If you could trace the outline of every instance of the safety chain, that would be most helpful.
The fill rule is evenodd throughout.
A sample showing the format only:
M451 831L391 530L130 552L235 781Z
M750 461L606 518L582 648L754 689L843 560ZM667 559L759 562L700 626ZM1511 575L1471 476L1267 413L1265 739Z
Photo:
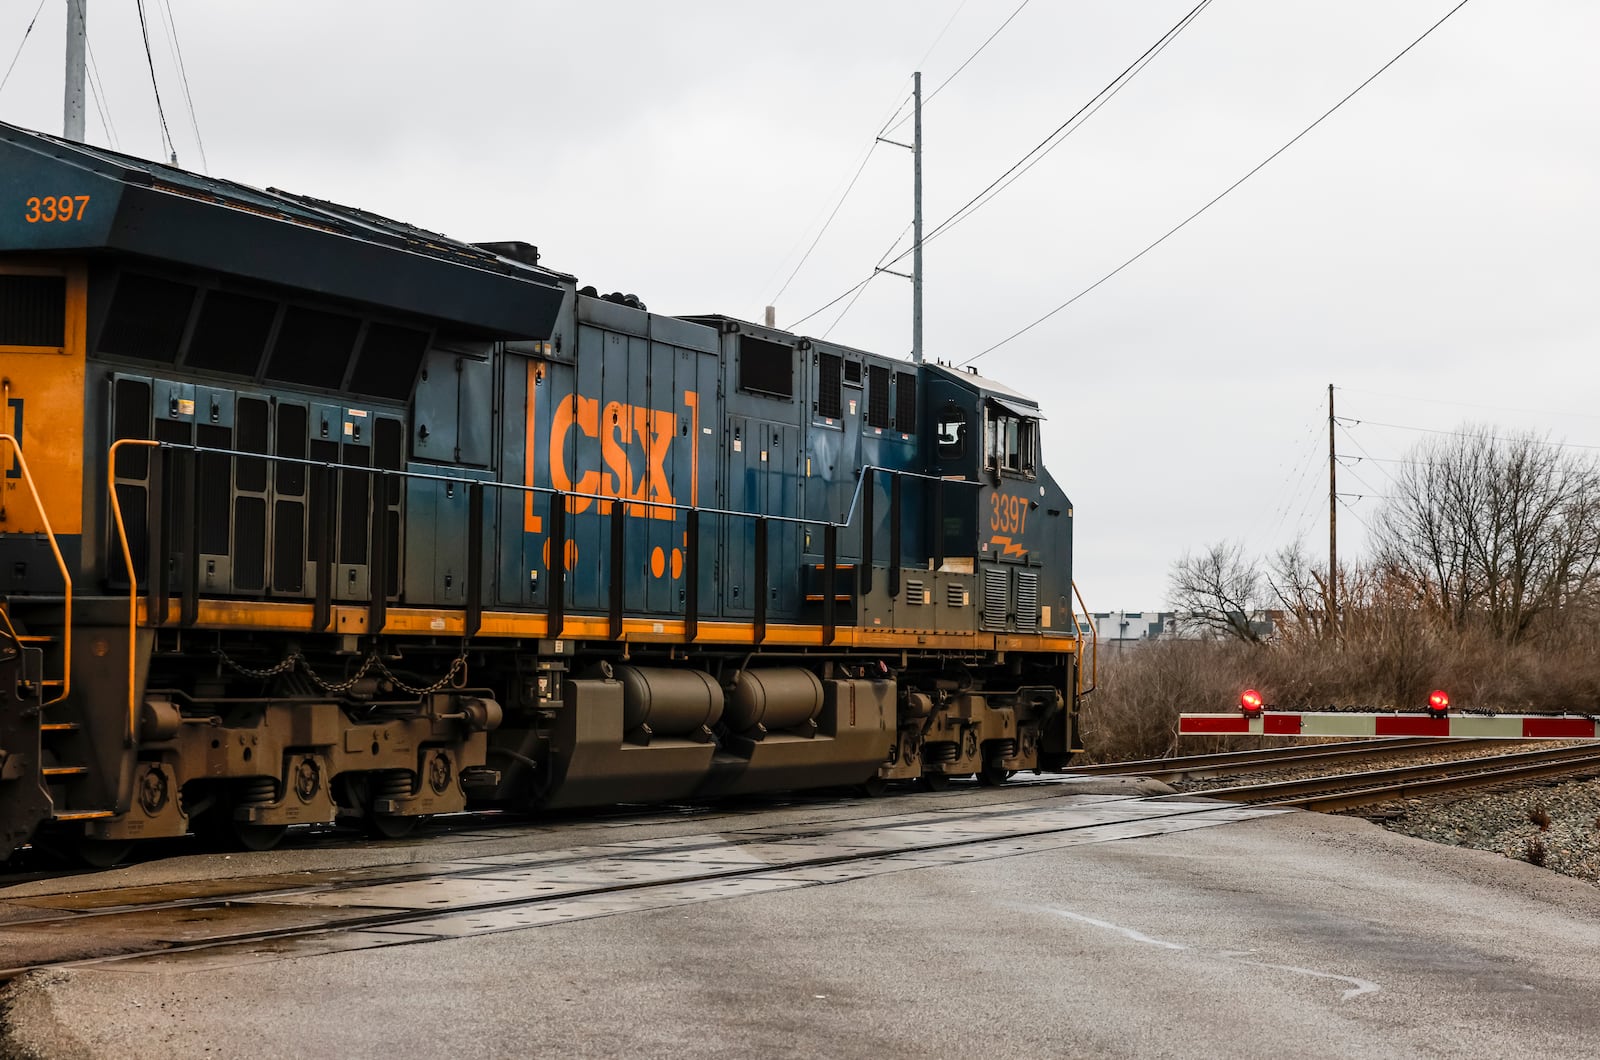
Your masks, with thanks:
M244 676L263 679L293 670L302 659L299 653L292 654L273 666L263 669L256 669L243 666L234 660L221 649L217 648L213 651L223 663L238 673Z
M422 696L437 692L456 683L457 676L464 672L467 660L465 650L453 661L447 673L432 684L425 687L414 687L403 681L391 671L374 654L372 661L379 672L386 677L398 688L413 695Z
M246 667L236 661L220 648L214 649L215 654L226 665L241 675L253 678L263 679L301 669L320 690L329 693L346 693L373 670L387 678L394 686L407 693L419 696L429 695L452 685L464 671L467 663L465 647L444 676L430 685L423 687L412 686L395 675L379 658L376 652L370 653L351 677L341 682L329 682L318 675L300 652L294 652L275 665L261 669Z

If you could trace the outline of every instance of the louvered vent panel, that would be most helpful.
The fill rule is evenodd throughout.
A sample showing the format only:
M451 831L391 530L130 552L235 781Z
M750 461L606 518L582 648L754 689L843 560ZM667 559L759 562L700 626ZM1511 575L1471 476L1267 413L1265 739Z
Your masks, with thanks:
M949 583L947 587L947 595L946 606L959 608L968 606L969 601L967 586L961 583Z
M996 629L1005 627L1009 592L1009 570L985 570L983 576L983 620L985 627Z
M1038 599L1037 574L1020 572L1017 575L1016 598L1016 624L1019 631L1036 631L1038 627L1039 612Z
M915 605L924 604L929 601L923 580L909 579L906 582L906 602Z

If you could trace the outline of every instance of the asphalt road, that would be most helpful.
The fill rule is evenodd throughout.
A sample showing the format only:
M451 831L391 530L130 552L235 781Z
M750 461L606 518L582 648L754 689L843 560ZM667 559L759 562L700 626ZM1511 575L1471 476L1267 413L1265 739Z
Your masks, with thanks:
M1487 854L1435 846L1353 820L1296 814L868 877L464 938L219 967L109 966L37 973L11 992L1 1038L13 1054L49 1057L429 1057L451 1052L476 1057L879 1057L1058 1056L1218 1057L1593 1056L1600 1054L1600 888Z

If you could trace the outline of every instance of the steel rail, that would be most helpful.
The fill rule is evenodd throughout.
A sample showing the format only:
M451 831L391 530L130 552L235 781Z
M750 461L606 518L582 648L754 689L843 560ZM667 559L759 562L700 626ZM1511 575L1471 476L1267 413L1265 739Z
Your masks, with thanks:
M1325 744L1312 744L1278 748L1268 748L1179 757L1104 763L1069 768L1069 772L1097 775L1180 776L1207 776L1325 760L1385 754L1434 747L1473 746L1485 741L1446 738L1371 738L1362 740Z
M1587 769L1600 770L1600 751L1592 747L1569 747L1531 751L1384 770L1238 786L1188 793L1187 798L1198 796L1260 805L1294 807L1324 811L1349 808L1424 793L1436 794L1519 780L1538 779Z

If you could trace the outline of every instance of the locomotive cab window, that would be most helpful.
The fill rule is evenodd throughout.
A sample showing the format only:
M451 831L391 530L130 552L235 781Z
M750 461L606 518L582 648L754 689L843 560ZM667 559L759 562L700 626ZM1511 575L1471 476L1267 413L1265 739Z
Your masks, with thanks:
M1032 477L1036 468L1036 454L1037 421L1034 417L1023 416L1008 407L990 406L986 420L986 465L989 469Z
M946 405L940 414L937 426L938 446L938 456L941 461L960 460L966 454L966 436L968 425L968 416L964 409L952 402Z

